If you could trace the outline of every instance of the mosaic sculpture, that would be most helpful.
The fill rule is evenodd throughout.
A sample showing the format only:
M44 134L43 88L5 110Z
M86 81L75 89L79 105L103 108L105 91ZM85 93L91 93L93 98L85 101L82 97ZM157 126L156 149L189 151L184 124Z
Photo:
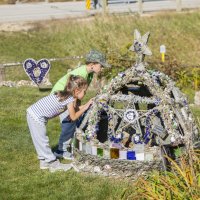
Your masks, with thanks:
M142 36L136 29L134 33L135 38L130 50L135 52L137 56L135 64L124 72L120 72L116 77L112 79L110 83L104 87L100 93L96 96L92 106L85 115L80 125L76 131L77 147L81 153L92 155L97 155L103 158L126 160L133 160L148 161L158 159L159 155L158 151L164 146L176 147L182 144L186 149L190 147L198 133L198 129L191 114L187 100L184 94L176 87L174 82L166 75L157 71L147 70L144 61L145 55L149 56L152 54L147 44L149 37L149 32Z

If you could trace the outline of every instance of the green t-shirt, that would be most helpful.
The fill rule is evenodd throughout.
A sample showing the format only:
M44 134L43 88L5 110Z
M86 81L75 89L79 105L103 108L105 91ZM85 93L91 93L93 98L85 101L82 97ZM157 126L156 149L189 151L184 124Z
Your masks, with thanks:
M88 86L91 82L93 78L93 73L88 74L87 70L86 69L86 65L81 65L81 66L71 71L64 76L60 79L57 82L54 86L51 92L52 93L56 91L60 91L64 90L66 84L69 76L72 75L78 75L82 77L87 80L88 84Z

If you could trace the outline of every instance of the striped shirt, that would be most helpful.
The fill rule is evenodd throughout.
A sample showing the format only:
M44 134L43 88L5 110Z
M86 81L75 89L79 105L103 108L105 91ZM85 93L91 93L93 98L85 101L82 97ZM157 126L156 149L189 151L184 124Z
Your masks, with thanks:
M49 119L53 118L67 110L67 105L75 100L74 99L72 96L63 101L59 101L59 97L56 96L58 95L52 94L49 95L41 99L32 105L27 109L27 113L31 115L37 122L43 123L47 123L48 119Z

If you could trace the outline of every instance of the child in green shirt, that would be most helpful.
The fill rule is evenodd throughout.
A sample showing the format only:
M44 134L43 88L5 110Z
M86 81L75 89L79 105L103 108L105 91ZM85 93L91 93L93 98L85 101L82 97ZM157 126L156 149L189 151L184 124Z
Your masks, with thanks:
M101 72L103 68L104 67L108 67L110 66L106 63L106 59L105 55L100 52L95 50L91 50L86 56L86 64L79 67L68 73L59 80L58 81L55 85L52 90L52 92L61 91L63 90L67 81L69 76L72 75L78 75L82 77L87 80L89 86L93 78L93 74L95 73L97 74ZM58 117L60 117L61 127L61 132L59 140L58 149L55 153L54 151L55 156L59 158L69 159L73 159L71 153L67 151L67 147L69 147L71 139L73 136L75 131L76 125L76 121L72 121L69 117L68 113L64 112Z

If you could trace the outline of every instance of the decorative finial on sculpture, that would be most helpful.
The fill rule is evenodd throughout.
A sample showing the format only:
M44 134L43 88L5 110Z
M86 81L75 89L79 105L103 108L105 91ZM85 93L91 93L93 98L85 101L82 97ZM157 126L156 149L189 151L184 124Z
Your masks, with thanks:
M134 35L134 40L133 44L130 48L129 50L136 52L137 56L136 62L136 66L138 66L143 62L145 55L151 56L152 54L152 53L148 46L147 45L150 34L148 31L145 35L141 36L140 32L136 29L135 28Z

